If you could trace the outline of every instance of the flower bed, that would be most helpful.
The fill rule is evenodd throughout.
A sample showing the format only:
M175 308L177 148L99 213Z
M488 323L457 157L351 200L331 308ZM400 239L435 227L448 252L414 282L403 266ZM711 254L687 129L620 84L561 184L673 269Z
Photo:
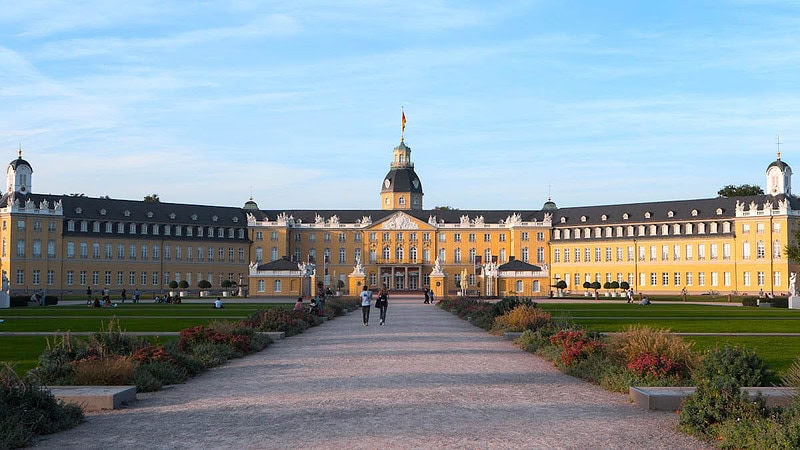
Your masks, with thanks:
M787 408L767 408L762 400L750 401L739 392L742 386L764 386L781 382L754 353L742 348L726 346L700 354L692 351L690 343L666 330L657 330L642 326L632 326L610 337L584 330L570 321L555 320L529 305L508 302L492 305L480 301L464 299L447 299L440 305L463 318L470 315L475 325L474 315L482 315L481 324L491 319L493 332L525 330L515 343L523 349L544 357L565 373L599 385L611 391L627 392L631 386L697 386L696 393L685 400L680 421L683 430L724 448L800 448L800 396ZM800 390L800 360L798 358L784 377L783 383Z

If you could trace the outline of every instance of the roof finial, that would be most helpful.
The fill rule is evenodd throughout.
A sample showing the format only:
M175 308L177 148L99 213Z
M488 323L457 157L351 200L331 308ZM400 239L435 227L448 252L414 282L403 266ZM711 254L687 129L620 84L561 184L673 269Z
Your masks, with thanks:
M401 144L404 140L404 131L406 123L406 119L404 113L404 109L402 105L401 108Z
M777 160L781 160L781 156L780 147L782 143L780 134L778 134L776 139L777 151Z
M18 152L18 156L21 160L22 156L21 142L19 143Z

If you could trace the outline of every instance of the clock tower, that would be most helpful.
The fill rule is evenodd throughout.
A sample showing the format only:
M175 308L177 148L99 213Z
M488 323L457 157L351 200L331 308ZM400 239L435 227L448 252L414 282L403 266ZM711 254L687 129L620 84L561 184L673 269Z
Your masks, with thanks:
M401 142L393 151L393 159L389 171L382 181L381 192L381 209L386 210L421 210L423 193L421 183L414 169L414 165L410 159L411 148L407 146L401 137Z

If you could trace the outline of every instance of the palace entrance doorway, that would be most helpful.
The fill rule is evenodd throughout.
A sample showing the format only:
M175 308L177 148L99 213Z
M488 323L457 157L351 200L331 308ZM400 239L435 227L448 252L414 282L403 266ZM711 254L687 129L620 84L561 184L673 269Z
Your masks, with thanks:
M381 287L386 287L391 290L406 291L414 291L419 289L422 270L422 266L381 266L379 270L379 278L381 283Z

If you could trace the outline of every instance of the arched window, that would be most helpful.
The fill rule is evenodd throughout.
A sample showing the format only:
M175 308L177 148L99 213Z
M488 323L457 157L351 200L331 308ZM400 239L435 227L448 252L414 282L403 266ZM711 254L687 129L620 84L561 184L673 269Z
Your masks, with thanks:
M411 247L409 251L409 254L410 262L416 262L418 257L417 250L417 248L415 247Z
M282 281L280 280L275 280L274 283L274 292L281 292L282 290Z
M265 284L264 280L260 279L257 283L257 291L260 292L264 292L265 290Z
M396 258L397 262L402 262L404 258L404 249L402 246L398 246L396 249Z
M521 280L517 280L516 283L516 292L518 293L522 293L523 291L523 281Z

